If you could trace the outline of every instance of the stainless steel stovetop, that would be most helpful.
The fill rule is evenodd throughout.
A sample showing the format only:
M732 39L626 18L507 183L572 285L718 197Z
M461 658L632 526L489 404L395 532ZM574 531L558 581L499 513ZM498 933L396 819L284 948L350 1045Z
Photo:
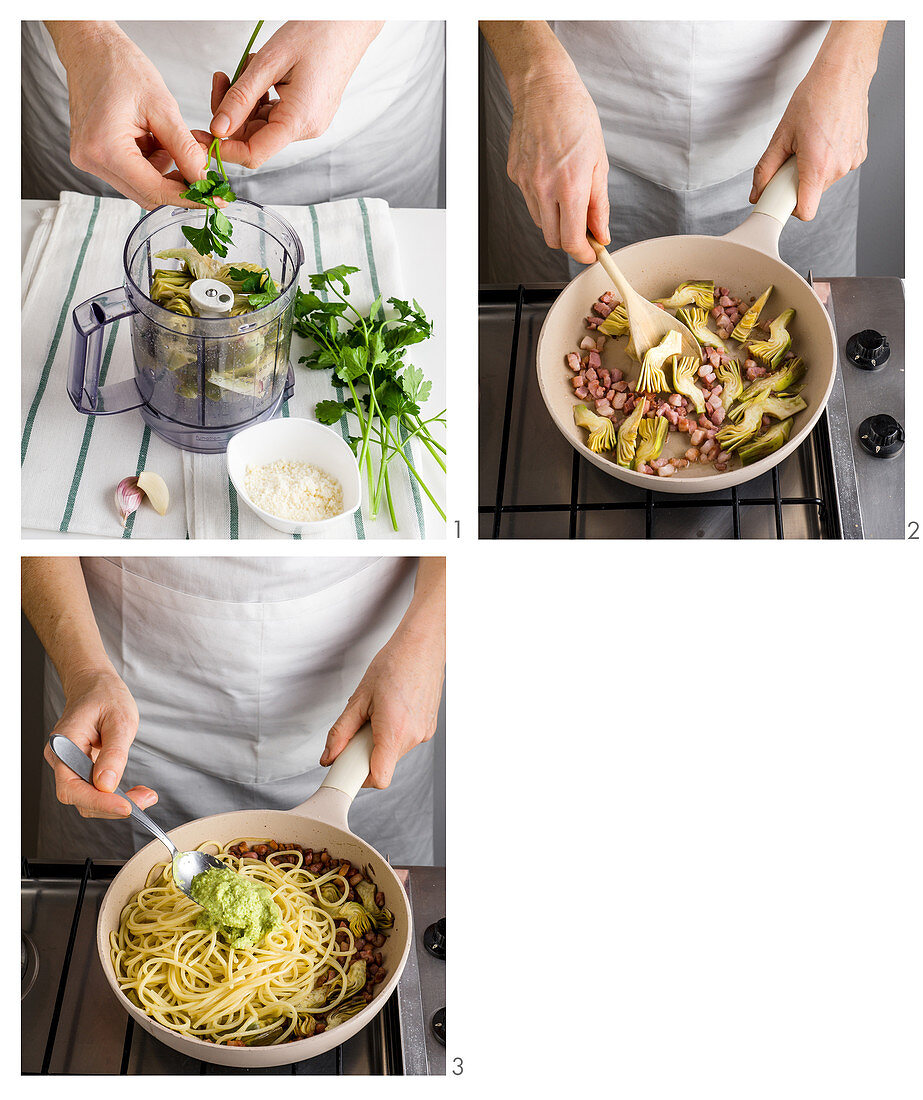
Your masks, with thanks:
M614 479L580 458L552 423L540 395L535 372L535 349L542 322L562 285L481 288L479 394L480 419L479 520L481 538L904 538L904 451L899 439L895 455L885 458L887 431L897 422L902 440L904 420L904 294L898 278L838 278L814 281L820 293L824 281L831 287L827 306L836 330L839 358L836 379L828 407L807 441L772 472L729 491L690 497L639 489ZM880 353L875 369L862 369L851 359L855 335L873 330L887 339L891 353L882 366Z
M445 916L445 869L421 866L409 868L406 886L414 917L414 941L398 987L373 1022L339 1047L309 1061L271 1069L234 1070L189 1059L157 1041L124 1013L110 990L97 957L95 935L99 906L109 883L121 864L107 861L73 864L24 861L22 884L22 1073L27 1074L193 1074L198 1075L252 1073L283 1075L417 1075L445 1074L445 1047L436 1035L440 1026L444 1035L444 1013L435 1030L432 1022L445 1007L445 958L434 957L424 945L428 930Z

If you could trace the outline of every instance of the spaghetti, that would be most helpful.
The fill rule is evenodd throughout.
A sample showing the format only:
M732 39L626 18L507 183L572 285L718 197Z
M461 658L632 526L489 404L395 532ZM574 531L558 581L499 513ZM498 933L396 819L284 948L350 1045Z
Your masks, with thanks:
M365 1007L384 975L380 948L393 919L366 873L323 852L319 857L294 845L289 847L247 837L221 845L211 841L198 849L216 852L229 868L266 887L281 912L281 923L258 944L235 949L216 931L195 928L202 909L175 886L169 863L155 865L145 885L122 911L118 932L110 933L110 956L119 986L132 1003L160 1024L186 1036L229 1045L271 1044L307 1037L345 1021Z

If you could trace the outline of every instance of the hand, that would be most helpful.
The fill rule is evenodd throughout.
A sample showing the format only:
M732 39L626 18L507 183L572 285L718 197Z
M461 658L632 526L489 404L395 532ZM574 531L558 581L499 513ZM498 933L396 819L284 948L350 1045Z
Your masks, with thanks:
M362 786L383 789L388 787L399 759L416 746L431 739L435 732L444 676L444 640L441 648L430 632L405 628L401 626L374 658L343 712L330 730L320 762L321 766L329 766L366 721L371 721L373 744L369 776Z
M309 22L290 21L284 24L255 55L251 55L245 68L233 86L225 73L217 72L213 75L211 104L214 115L211 125L212 134L222 138L222 160L255 169L294 141L318 137L325 132L333 120L349 80L367 48L381 28L381 22ZM196 137L207 145L211 136L196 130ZM269 89L274 87L279 98L270 100Z
M580 263L594 263L596 257L586 238L587 227L602 244L609 244L608 160L598 115L594 103L577 75L561 74L533 82L524 87L515 103L509 145L508 174L521 190L533 221L541 228L547 246L562 249Z
M186 126L175 101L153 64L116 25L101 23L49 24L49 29L67 73L71 132L70 157L76 167L100 178L147 210L162 204L191 207L198 205L181 198L185 180L193 181L206 175L207 152ZM179 170L168 174L174 162Z
M799 179L798 197L794 215L805 222L814 219L823 192L850 171L860 166L867 154L868 114L868 88L877 65L877 53L884 24L852 23L833 25L811 69L796 90L766 150L755 168L749 202L754 203L782 164L792 155L796 155Z
M68 738L94 760L93 785L77 776L55 756L49 745L45 745L44 756L55 772L56 796L62 804L75 806L82 817L125 818L131 811L125 799L112 793L121 780L130 747L136 734L139 718L137 707L127 687L112 669L94 669L75 676L67 684L65 709L53 732ZM136 786L125 792L138 807L146 809L158 801L156 792L144 786Z

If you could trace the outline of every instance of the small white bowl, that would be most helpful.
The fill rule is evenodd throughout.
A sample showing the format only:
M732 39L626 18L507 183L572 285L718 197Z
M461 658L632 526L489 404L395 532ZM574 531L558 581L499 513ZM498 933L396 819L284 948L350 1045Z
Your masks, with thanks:
M361 502L361 482L357 460L348 444L333 430L312 420L279 417L246 429L234 435L229 442L226 453L228 474L239 496L256 515L272 528L290 534L308 534L330 526L356 511ZM339 481L342 487L343 511L336 516L314 521L297 522L276 517L256 505L246 492L245 482L247 467L267 464L278 460L303 461L317 466Z

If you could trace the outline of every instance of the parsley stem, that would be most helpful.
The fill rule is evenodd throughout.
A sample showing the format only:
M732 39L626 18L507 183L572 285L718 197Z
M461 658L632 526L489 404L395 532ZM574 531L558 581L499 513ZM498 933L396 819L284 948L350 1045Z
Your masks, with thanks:
M209 149L209 165L213 155L219 171L225 181L229 182L222 160L220 153L220 138L215 137Z
M387 421L383 417L384 430L391 439L394 445L397 455L398 453L407 466L409 471L434 505L444 521L447 519L446 515L415 468L406 455L401 444L395 438Z
M385 469L385 489L393 530L398 531L398 523L395 515L388 470L386 464Z
M260 19L257 23L244 51L230 84L234 85L241 74L246 64L250 51L259 32L263 25L264 21Z

